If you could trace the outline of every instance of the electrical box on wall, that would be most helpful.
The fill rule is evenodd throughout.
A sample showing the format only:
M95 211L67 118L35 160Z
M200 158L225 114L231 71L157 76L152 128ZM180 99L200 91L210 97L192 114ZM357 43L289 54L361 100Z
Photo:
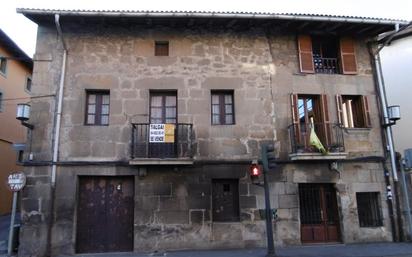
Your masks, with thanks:
M406 169L411 169L412 167L412 148L408 149L407 148L404 152L405 166Z

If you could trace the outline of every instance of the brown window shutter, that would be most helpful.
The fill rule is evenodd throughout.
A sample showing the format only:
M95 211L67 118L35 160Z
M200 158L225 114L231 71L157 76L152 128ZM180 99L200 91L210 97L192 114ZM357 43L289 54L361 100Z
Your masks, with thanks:
M303 73L314 73L313 53L312 52L312 41L310 36L306 35L299 35L298 38L298 47L299 55L300 67L300 71Z
M340 95L336 95L336 101L337 111L338 123L341 125L343 125L343 107L342 96Z
M342 72L344 74L357 74L357 69L356 58L355 53L354 42L352 38L344 37L340 39L340 53Z
M298 95L293 93L289 96L291 96L291 106L292 120L292 124L294 132L294 137L295 135L294 141L299 144L301 140L300 131L301 133L300 126L299 116L298 107Z
M329 112L328 108L327 95L323 94L322 96L321 94L321 108L323 124L323 130L325 147L329 146L331 141L331 126L329 118Z
M364 123L365 127L371 127L371 121L369 107L367 96L362 96L362 101L363 113Z

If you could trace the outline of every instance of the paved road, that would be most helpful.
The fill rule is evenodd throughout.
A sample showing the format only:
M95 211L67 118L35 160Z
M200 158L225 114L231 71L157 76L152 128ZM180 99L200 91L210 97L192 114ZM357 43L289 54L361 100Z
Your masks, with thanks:
M299 246L293 247L277 248L277 256L280 257L412 257L412 243L373 243L373 244L325 245ZM147 254L125 253L86 254L79 254L75 257L105 257L109 256L118 257L149 257L153 256L176 257L264 257L266 254L266 249L246 249L199 251L182 251L158 253L157 254L151 253Z

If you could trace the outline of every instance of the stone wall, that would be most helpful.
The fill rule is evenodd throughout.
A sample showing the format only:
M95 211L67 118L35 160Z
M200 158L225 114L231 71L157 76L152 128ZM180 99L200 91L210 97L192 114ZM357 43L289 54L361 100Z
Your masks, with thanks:
M74 254L75 245L77 184L78 176L87 175L105 176L124 175L135 175L135 251L145 251L169 249L265 246L265 225L259 210L264 209L263 189L250 183L248 176L248 165L233 164L234 161L250 161L258 157L259 144L275 140L280 159L286 161L290 146L287 127L291 122L290 93L328 94L330 121L336 121L335 94L351 94L368 95L372 121L372 129L345 129L345 146L350 158L355 157L383 155L376 98L366 45L363 40L356 40L359 75L331 75L319 74L305 75L298 72L298 60L295 35L265 35L258 27L242 32L199 29L177 31L165 28L149 29L130 27L95 26L79 27L75 24L64 24L63 29L68 48L59 157L60 161L88 161L89 165L59 166L55 193L53 226L49 235L51 191L49 166L27 167L28 185L23 192L22 205L23 223L19 255L45 256L47 246L47 236L51 235L52 254ZM330 170L327 163L300 163L284 164L270 178L272 207L277 209L277 219L274 224L276 245L301 244L298 187L299 183L332 183L336 185L340 210L342 241L347 242L390 240L382 167L374 163L345 162L340 173ZM149 92L154 89L177 90L178 122L193 123L195 136L195 165L184 167L147 167L147 177L138 177L136 167L93 164L97 161L128 161L130 156L131 122L148 122ZM33 79L33 95L57 95L62 57L62 49L53 26L43 25L39 27ZM211 220L210 183L213 178L239 178L241 222L233 223L216 223ZM55 105L55 96L32 99L32 122L35 126L32 149L37 164L51 160ZM357 224L356 191L381 191L385 226L372 229L359 228ZM110 89L110 126L84 126L86 89ZM210 122L210 92L214 89L233 89L234 94L236 125L212 126ZM154 40L170 40L170 57L154 57ZM219 165L209 165L206 161L214 161Z

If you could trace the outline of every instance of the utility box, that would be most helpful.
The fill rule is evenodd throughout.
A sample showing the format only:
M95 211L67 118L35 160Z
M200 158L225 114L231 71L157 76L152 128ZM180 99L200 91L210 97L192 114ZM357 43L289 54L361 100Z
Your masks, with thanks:
M412 149L410 148L411 149L407 149L404 151L405 167L407 169L411 169L412 167Z

